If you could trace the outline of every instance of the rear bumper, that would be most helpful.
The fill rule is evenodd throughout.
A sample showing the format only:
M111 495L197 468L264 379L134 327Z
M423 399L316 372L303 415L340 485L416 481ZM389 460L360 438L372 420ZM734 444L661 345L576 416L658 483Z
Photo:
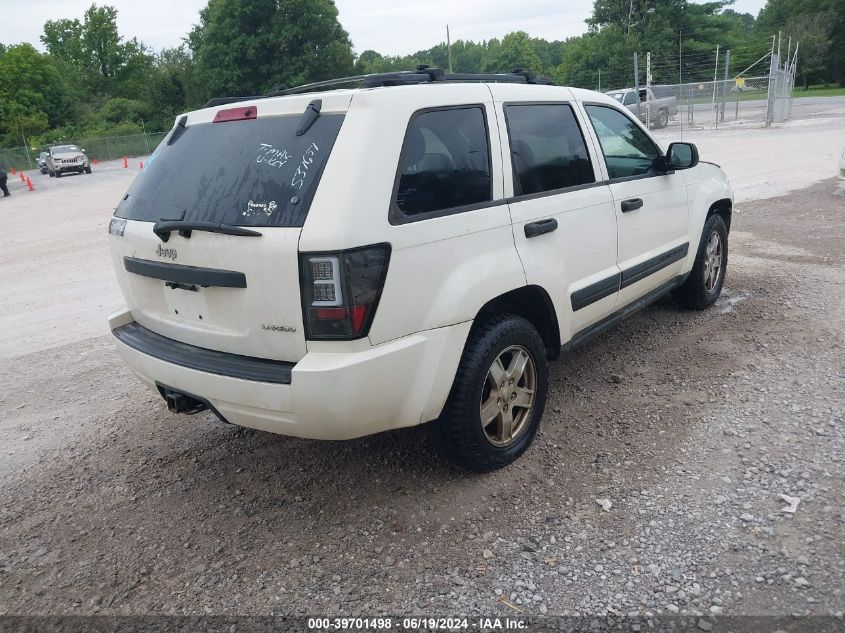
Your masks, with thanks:
M305 438L335 440L349 439L396 428L411 426L437 418L447 398L471 324L468 322L418 333L360 351L348 352L310 352L295 364L277 363L219 353L178 343L180 357L167 357L166 347L138 344L139 339L156 341L162 338L137 324L128 311L122 311L109 318L118 352L141 380L158 393L158 384L205 399L227 422L275 433ZM288 368L288 383L244 378L253 370L278 371L278 376L283 377L285 364ZM233 375L227 362L239 360L244 373Z

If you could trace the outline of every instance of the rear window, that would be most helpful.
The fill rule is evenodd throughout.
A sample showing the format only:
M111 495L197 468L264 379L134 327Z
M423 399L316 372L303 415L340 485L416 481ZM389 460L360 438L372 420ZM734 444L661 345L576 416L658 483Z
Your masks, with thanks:
M456 212L492 200L492 186L489 141L484 110L479 106L462 106L420 112L413 117L408 127L400 160L396 200L396 206L405 219L419 219Z
M341 114L325 114L318 117L302 136L295 135L302 118L299 114L219 123L198 124L184 128L176 127L152 154L115 212L116 216L127 219L155 222L165 219L214 222L240 226L298 227L303 225L323 170L344 119Z

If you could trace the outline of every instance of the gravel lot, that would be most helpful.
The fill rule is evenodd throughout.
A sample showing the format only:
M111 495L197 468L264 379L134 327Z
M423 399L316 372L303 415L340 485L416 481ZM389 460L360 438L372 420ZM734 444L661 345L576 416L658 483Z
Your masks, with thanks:
M717 307L705 313L682 312L664 300L550 367L551 393L543 426L532 449L512 467L486 476L466 475L441 462L424 427L342 443L304 441L226 426L209 415L174 416L133 378L116 355L102 318L119 301L103 244L109 212L134 171L108 164L89 176L34 180L38 191L0 202L0 215L14 215L16 229L2 235L0 297L0 614L406 614L688 614L712 623L721 614L839 614L845 609L845 353L845 186L832 179L771 199L741 202L735 212L726 290ZM819 126L817 157L845 140L845 119ZM729 135L697 141L713 160ZM738 182L738 162L727 169L736 186L764 188L759 179ZM783 511L781 493L801 499L794 515Z

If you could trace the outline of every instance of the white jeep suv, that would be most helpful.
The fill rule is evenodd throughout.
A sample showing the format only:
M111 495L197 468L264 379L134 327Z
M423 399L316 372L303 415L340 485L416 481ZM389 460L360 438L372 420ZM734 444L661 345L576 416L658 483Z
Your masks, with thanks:
M194 413L207 409L230 423L298 437L339 440L435 421L444 449L456 462L476 471L493 470L514 460L532 443L548 397L547 362L671 291L681 306L702 309L716 302L724 282L733 193L719 166L700 162L694 145L674 142L665 153L634 116L610 97L595 92L548 85L530 74L450 75L422 66L415 71L338 80L337 85L359 80L359 88L313 92L336 84L329 81L260 98L216 100L207 107L180 117L118 206L109 228L112 257L126 305L109 319L119 352L141 380L160 393L172 412Z

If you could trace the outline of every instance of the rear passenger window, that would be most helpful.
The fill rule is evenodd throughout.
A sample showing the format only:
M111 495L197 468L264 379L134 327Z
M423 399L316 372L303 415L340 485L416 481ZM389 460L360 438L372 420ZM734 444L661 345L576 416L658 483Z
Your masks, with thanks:
M400 160L396 205L403 215L412 217L435 213L443 215L450 211L457 212L466 206L492 201L492 189L489 142L484 110L479 106L424 111L413 117L408 127Z
M594 172L583 136L570 106L563 104L509 105L505 108L510 141L516 193L521 196L571 187L595 182Z

